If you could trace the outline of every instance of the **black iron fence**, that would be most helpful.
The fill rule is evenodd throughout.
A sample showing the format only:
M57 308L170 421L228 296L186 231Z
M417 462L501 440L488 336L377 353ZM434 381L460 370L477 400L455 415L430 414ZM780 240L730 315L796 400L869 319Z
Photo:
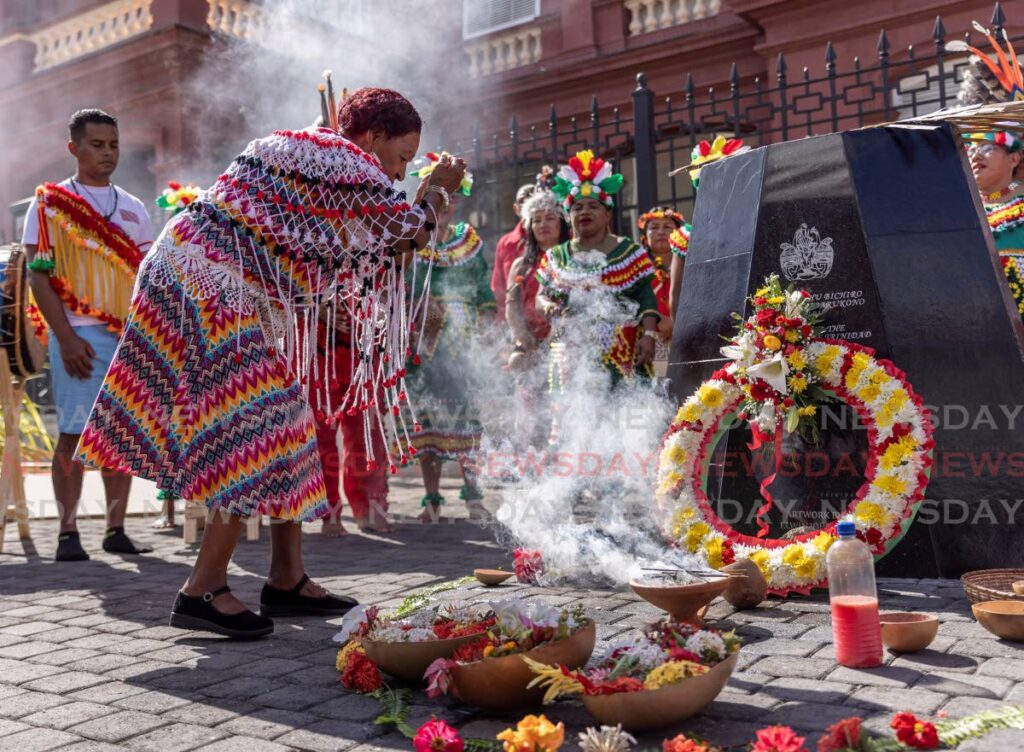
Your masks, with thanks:
M552 105L547 122L523 127L513 115L508 131L485 135L478 130L470 139L453 144L455 150L468 159L477 176L469 217L490 244L515 223L510 204L518 185L532 181L542 164L557 165L582 148L590 148L601 156L612 159L625 178L625 186L616 207L616 226L622 234L631 234L638 212L657 204L671 205L689 217L693 199L693 186L685 174L670 179L668 172L689 163L691 151L698 142L718 134L739 137L754 148L765 144L867 126L923 114L954 105L967 60L965 53L946 51L946 43L956 37L972 43L970 30L950 36L940 16L936 18L927 49L892 50L885 30L880 31L875 53L870 61L856 57L842 70L831 42L824 48L823 75L812 75L811 70L791 71L783 54L779 54L771 75L745 75L733 64L726 88L704 88L688 74L681 79L681 94L661 98L648 86L645 75L639 73L628 111L602 108L594 96L589 112L565 117ZM997 1L990 20L990 29L1001 39L1007 18ZM973 42L983 49L989 44L975 32Z

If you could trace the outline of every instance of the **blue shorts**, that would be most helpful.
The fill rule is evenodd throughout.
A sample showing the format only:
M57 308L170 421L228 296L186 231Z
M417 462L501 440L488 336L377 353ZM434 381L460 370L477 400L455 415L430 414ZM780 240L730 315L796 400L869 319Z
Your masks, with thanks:
M65 369L59 346L51 335L49 349L52 386L57 411L58 429L60 433L75 435L81 434L104 381L109 366L113 359L119 339L117 335L108 331L104 325L73 327L74 333L88 342L96 353L91 376L84 380L70 376Z

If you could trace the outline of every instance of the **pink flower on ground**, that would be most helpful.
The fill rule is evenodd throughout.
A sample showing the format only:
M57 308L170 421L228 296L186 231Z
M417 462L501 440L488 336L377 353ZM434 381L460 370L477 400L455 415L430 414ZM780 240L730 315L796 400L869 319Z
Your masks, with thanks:
M805 738L797 736L791 728L786 726L771 726L757 731L755 743L750 752L808 752L804 744Z
M415 752L463 752L463 741L456 730L444 721L435 718L423 724L418 730L413 740Z

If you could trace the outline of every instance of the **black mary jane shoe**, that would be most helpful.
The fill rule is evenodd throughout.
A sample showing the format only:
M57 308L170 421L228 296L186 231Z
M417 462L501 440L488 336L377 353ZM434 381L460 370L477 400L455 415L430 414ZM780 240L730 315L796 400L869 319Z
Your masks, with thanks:
M231 591L228 585L213 591L205 593L200 597L189 596L179 590L170 617L169 624L177 628L210 632L238 640L253 640L269 635L274 631L273 620L247 610L234 614L227 614L217 610L211 603L218 596Z
M292 589L281 589L265 584L261 593L260 614L265 617L304 616L341 616L359 604L351 597L327 595L322 597L313 597L301 595L301 590L310 579L306 573Z

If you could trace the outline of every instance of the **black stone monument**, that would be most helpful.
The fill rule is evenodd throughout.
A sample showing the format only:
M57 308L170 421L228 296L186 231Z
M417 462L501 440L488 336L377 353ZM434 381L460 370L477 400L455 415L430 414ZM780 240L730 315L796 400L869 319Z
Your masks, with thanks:
M743 302L771 272L810 291L816 300L828 305L825 336L869 346L903 370L934 416L936 449L927 499L908 535L880 565L880 571L893 576L955 576L972 569L1024 565L1024 408L1024 330L1004 278L962 146L948 126L920 127L887 126L810 138L761 148L703 167L672 345L669 374L674 394L682 400L725 361L718 350L734 329L733 310L748 315ZM722 491L723 497L761 502L750 478ZM740 447L739 431L732 431L731 446Z

